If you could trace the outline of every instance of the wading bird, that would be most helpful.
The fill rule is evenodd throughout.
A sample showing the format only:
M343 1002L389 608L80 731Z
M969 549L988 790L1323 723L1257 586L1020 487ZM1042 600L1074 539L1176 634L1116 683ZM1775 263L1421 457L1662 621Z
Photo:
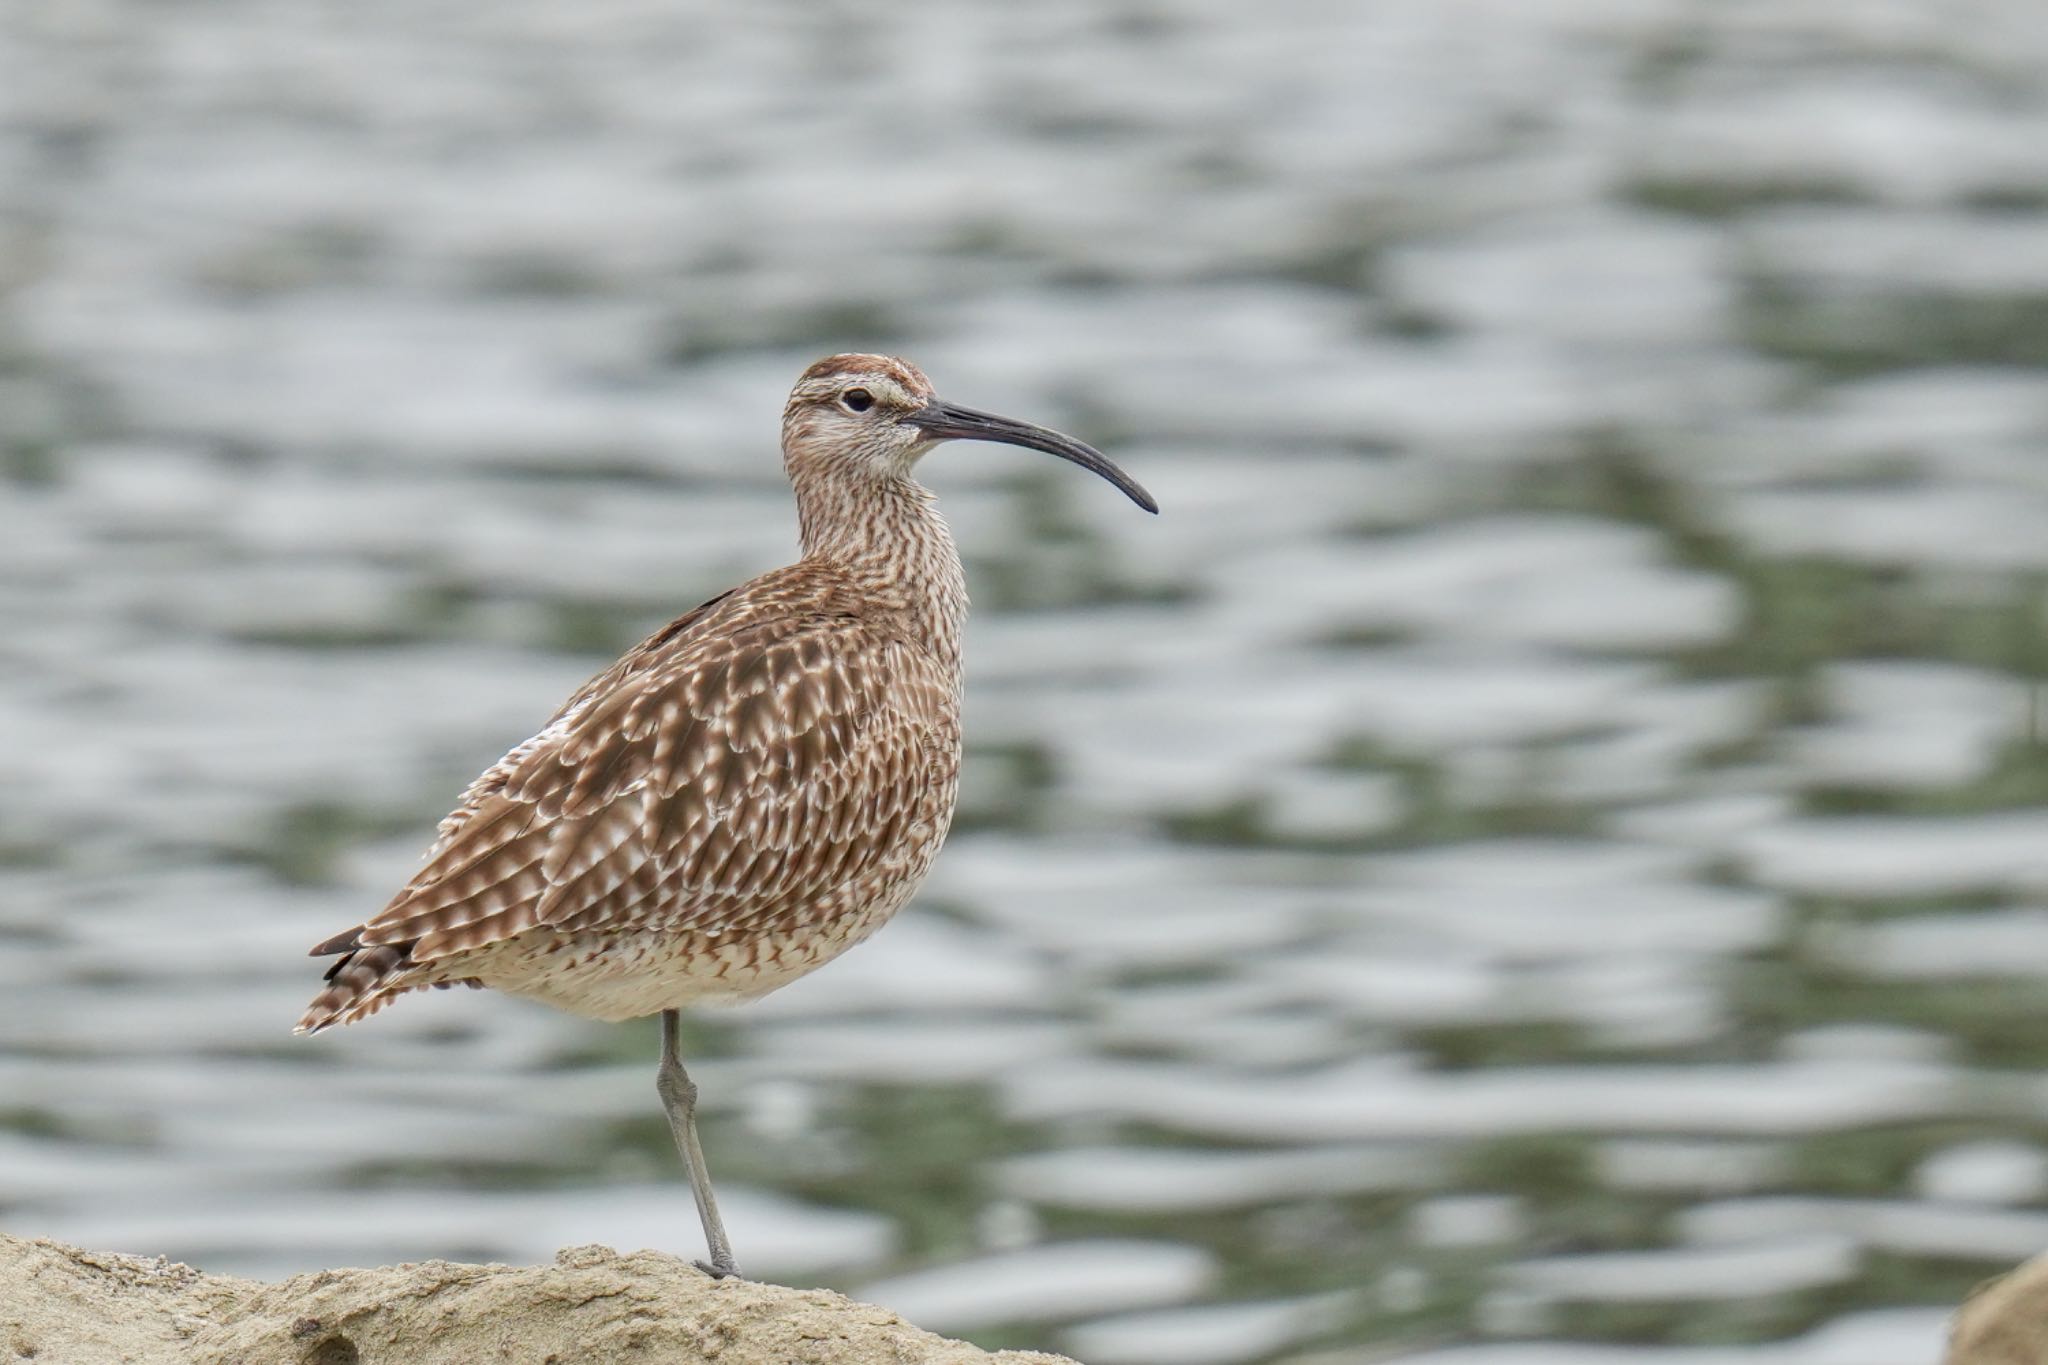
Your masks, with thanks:
M1055 431L940 401L918 369L893 357L844 353L817 362L801 375L782 414L783 463L796 495L802 556L674 619L575 692L546 725L478 778L443 822L421 869L380 913L311 949L336 958L296 1030L305 1034L364 1018L407 991L458 984L493 988L607 1022L660 1014L662 1049L656 1084L703 1223L712 1275L737 1274L695 1130L696 1091L678 1057L678 1009L755 998L809 973L869 936L905 904L928 872L953 816L961 754L961 638L967 601L961 561L930 493L912 478L919 459L942 441L977 440L1034 448L1096 472L1149 512L1158 508L1148 493L1094 448Z

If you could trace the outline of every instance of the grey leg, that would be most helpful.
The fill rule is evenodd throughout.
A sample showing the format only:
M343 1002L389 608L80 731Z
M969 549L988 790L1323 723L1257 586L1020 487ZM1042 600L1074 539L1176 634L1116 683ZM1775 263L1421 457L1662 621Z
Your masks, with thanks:
M663 1102L675 1144L685 1166L711 1258L708 1263L700 1260L695 1264L717 1279L739 1274L715 1201L693 1117L698 1090L681 1065L678 1046L679 1011L667 1010L661 1013L662 1057L657 1075L657 1090Z

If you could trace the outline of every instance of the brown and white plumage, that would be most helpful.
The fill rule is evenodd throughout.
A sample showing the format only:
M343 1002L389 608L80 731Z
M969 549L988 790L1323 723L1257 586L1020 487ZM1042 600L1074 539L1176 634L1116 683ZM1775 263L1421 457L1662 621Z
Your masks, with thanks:
M673 1011L687 1004L752 998L798 978L864 938L906 903L927 872L952 819L960 761L960 638L967 602L960 560L928 493L910 477L917 459L943 439L983 439L1036 447L1098 471L1150 510L1150 498L1097 452L1059 434L940 402L915 367L884 356L838 355L816 363L799 379L783 415L784 462L797 496L804 557L679 616L577 691L543 728L479 777L444 821L421 869L380 913L312 950L337 959L297 1028L306 1033L364 1018L410 990L467 982L525 996L607 1021L664 1013L664 1070L673 1065ZM691 1105L670 1105L681 1147ZM716 1255L723 1237L713 1209L705 1217Z
M805 561L762 577L668 626L578 692L540 733L517 747L471 786L415 877L378 916L319 948L344 954L302 1025L310 1030L363 1017L404 991L467 978L599 1019L621 1020L696 1001L748 998L785 983L859 940L902 904L927 869L951 818L960 756L958 676L889 613L874 613L834 566Z

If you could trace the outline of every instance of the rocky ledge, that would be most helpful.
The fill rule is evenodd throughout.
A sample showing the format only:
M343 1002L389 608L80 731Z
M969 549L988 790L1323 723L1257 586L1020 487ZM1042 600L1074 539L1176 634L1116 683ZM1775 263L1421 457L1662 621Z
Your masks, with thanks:
M271 1283L204 1274L185 1265L0 1235L0 1359L41 1362L122 1362L126 1365L471 1365L492 1360L545 1365L608 1365L611 1361L756 1365L1074 1365L1061 1356L1016 1352L990 1353L920 1330L887 1311L825 1290L801 1290L737 1280L717 1281L674 1257L647 1251L624 1254L597 1245L564 1249L550 1266L475 1265L436 1261L377 1268L325 1270Z
M1979 1287L1956 1314L1945 1365L2037 1365L2048 1358L2048 1254L2026 1262L2013 1271Z

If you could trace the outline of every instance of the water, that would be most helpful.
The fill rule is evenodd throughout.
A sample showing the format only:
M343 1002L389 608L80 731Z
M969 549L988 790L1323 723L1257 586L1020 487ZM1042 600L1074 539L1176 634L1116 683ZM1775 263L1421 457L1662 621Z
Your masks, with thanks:
M1965 1289L2047 1243L2048 749L2041 740L2048 521L2046 16L2034 5L1497 3L772 8L149 5L103 0L0 20L0 1227L255 1274L438 1255L533 1260L585 1240L695 1253L697 1226L654 1101L652 1025L597 1027L487 994L433 993L317 1041L287 1035L318 974L303 949L382 904L461 785L645 628L791 553L794 525L770 443L789 378L832 349L901 349L957 398L1100 440L1160 497L1156 522L1070 469L994 447L943 450L928 467L970 563L970 752L959 828L918 906L859 952L753 1008L694 1019L688 1040L729 1222L751 1272L866 1293L934 1328L1121 1363L1818 1365L1928 1361Z

